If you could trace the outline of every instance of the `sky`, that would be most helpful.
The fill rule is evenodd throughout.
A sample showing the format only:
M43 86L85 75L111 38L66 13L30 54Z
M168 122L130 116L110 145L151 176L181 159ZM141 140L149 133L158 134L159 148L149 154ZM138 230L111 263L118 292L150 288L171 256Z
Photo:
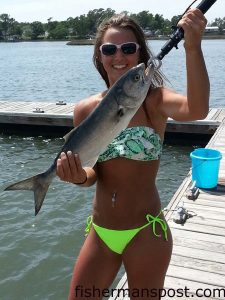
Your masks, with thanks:
M165 18L171 19L175 15L182 14L186 7L191 4L192 0L119 0L0 0L0 14L6 13L19 22L31 22L36 21L47 22L47 19L51 17L54 20L60 21L65 20L70 17L80 16L82 14L87 14L90 10L102 8L105 9L110 8L114 10L118 13L123 11L127 11L133 13L138 13L141 11L146 10L155 15L156 13L161 14ZM205 15L209 22L218 17L222 18L225 17L225 0L218 0ZM192 6L195 7L202 1L199 0Z

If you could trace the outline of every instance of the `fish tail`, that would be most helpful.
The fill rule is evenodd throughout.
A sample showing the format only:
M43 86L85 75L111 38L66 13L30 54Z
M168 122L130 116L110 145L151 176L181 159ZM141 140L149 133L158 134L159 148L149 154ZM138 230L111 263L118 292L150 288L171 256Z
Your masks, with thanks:
M48 171L26 179L15 183L5 188L5 191L14 190L31 190L34 192L35 212L35 216L37 215L40 210L45 197L52 180L52 173Z

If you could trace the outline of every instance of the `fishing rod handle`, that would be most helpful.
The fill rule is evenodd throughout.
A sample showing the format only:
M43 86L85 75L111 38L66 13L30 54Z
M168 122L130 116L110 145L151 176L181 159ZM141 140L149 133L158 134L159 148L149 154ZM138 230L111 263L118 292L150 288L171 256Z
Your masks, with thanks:
M195 8L198 8L204 15L209 9L209 8L218 0L204 0Z
M177 48L177 44L183 39L184 35L184 30L180 27L181 28L177 28L176 30L171 36L169 41L165 43L160 52L156 57L160 60L162 60L164 56L168 54L174 46L175 47ZM195 8L198 8L204 15L209 9L209 8L218 0L204 0Z

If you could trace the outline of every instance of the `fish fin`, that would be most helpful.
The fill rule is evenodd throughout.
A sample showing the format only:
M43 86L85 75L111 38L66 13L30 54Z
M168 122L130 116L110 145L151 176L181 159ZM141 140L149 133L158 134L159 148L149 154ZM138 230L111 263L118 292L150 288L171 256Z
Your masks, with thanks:
M5 191L14 190L33 190L34 194L35 208L35 216L37 215L40 210L41 207L48 189L52 179L52 177L50 181L48 178L48 171L44 173L42 173L37 175L18 182L9 186L4 189Z
M78 127L76 127L71 130L64 136L63 137L66 143L68 141L70 137L76 129Z

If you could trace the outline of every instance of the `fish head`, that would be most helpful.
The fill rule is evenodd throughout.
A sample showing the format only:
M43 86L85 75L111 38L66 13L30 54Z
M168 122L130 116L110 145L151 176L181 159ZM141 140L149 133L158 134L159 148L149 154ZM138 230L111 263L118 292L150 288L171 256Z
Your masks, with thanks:
M141 63L127 71L119 80L115 85L115 92L118 105L124 108L136 108L140 107L146 96L148 92L151 82L152 77L154 73L154 68L150 66L145 69L145 64Z

